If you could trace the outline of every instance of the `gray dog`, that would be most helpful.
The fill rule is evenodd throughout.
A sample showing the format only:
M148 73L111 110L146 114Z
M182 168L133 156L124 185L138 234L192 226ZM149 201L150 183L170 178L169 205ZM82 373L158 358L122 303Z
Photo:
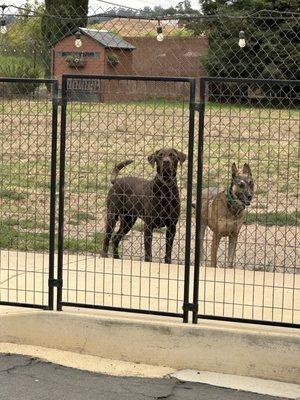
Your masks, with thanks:
M166 238L166 246L165 263L171 263L171 256L173 243L176 231L176 225L178 221L180 212L180 200L176 177L178 162L182 165L186 158L186 155L174 149L162 149L157 151L148 157L148 161L152 166L157 165L157 173L153 180L147 180L137 177L128 176L117 179L118 173L126 166L132 163L133 160L125 161L116 165L111 176L111 182L113 185L108 194L107 201L107 218L105 235L102 256L107 257L110 240L117 222L120 221L120 226L113 238L113 254L114 258L119 258L118 247L121 240L132 228L138 217L145 221L144 231L145 261L152 261L152 243L153 229L158 228L167 227Z

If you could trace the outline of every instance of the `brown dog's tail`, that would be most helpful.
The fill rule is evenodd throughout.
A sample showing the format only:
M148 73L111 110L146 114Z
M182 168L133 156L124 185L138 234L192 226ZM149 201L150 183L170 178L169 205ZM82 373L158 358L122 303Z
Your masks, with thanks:
M125 167L130 164L133 163L133 160L127 160L117 164L116 164L111 174L111 176L110 180L112 184L114 184L120 171Z

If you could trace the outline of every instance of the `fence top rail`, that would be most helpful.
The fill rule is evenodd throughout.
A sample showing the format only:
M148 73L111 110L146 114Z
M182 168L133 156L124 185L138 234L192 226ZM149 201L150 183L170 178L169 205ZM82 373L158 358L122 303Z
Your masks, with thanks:
M142 81L165 82L186 82L191 84L195 82L195 78L187 77L172 77L154 76L122 75L92 75L72 74L63 74L62 76L63 80L74 79L86 79L88 80L93 79L93 80L97 79L102 80L121 80Z
M264 79L246 78L242 78L210 77L205 77L200 77L200 81L207 82L216 82L241 83L239 84L248 83L252 83L258 84L283 85L290 85L295 86L300 85L300 80L288 80L268 79Z
M53 84L57 83L57 80L53 79L49 79L31 78L22 78L4 77L0 77L0 84L1 82L18 83L36 83Z

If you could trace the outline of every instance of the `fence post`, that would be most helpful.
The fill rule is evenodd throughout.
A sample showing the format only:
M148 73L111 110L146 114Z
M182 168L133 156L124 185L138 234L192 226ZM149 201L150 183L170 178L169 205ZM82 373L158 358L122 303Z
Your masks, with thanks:
M184 293L183 316L183 322L186 323L188 322L188 316L190 308L189 297L190 269L191 247L191 231L192 203L193 174L194 133L195 119L195 79L191 79L190 82L189 107L189 133L188 156L188 165L187 188L187 200L186 223L186 230L185 253L185 264L184 287Z
M201 220L202 194L203 163L203 152L204 130L205 104L205 93L206 83L205 78L200 78L200 101L198 109L199 113L199 124L198 147L198 153L197 176L197 185L196 206L196 210L195 214L196 218L195 246L194 278L193 303L193 316L192 320L195 325L197 323L198 315L199 287L200 266L201 256L200 252L201 250L200 242Z
M61 127L60 150L60 167L59 190L59 204L58 227L58 266L57 279L59 283L57 291L57 310L60 311L62 310L62 290L63 268L63 253L64 245L63 247L64 231L64 197L65 175L65 154L66 132L66 122L67 100L67 79L64 75L62 78L61 121Z
M57 139L58 117L58 104L57 100L58 92L58 83L56 80L52 85L52 131L51 154L51 179L50 202L50 229L49 252L49 270L48 293L48 308L53 311L53 294L54 290L52 282L54 278L54 266L55 244L55 226L56 192L56 184L57 162Z

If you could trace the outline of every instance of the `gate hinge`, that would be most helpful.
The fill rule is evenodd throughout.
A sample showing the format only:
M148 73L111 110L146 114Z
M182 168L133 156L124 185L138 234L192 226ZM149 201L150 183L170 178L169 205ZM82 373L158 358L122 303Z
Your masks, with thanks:
M58 106L62 106L65 102L65 99L62 97L56 97L53 99L54 103Z
M204 103L202 102L197 102L193 103L193 109L198 112L200 112L202 108L203 110L204 106Z
M49 287L53 287L62 288L63 284L63 280L61 279L57 279L49 278L48 282L49 286Z
M185 303L183 306L183 311L189 311L193 312L198 313L198 304L189 303Z

